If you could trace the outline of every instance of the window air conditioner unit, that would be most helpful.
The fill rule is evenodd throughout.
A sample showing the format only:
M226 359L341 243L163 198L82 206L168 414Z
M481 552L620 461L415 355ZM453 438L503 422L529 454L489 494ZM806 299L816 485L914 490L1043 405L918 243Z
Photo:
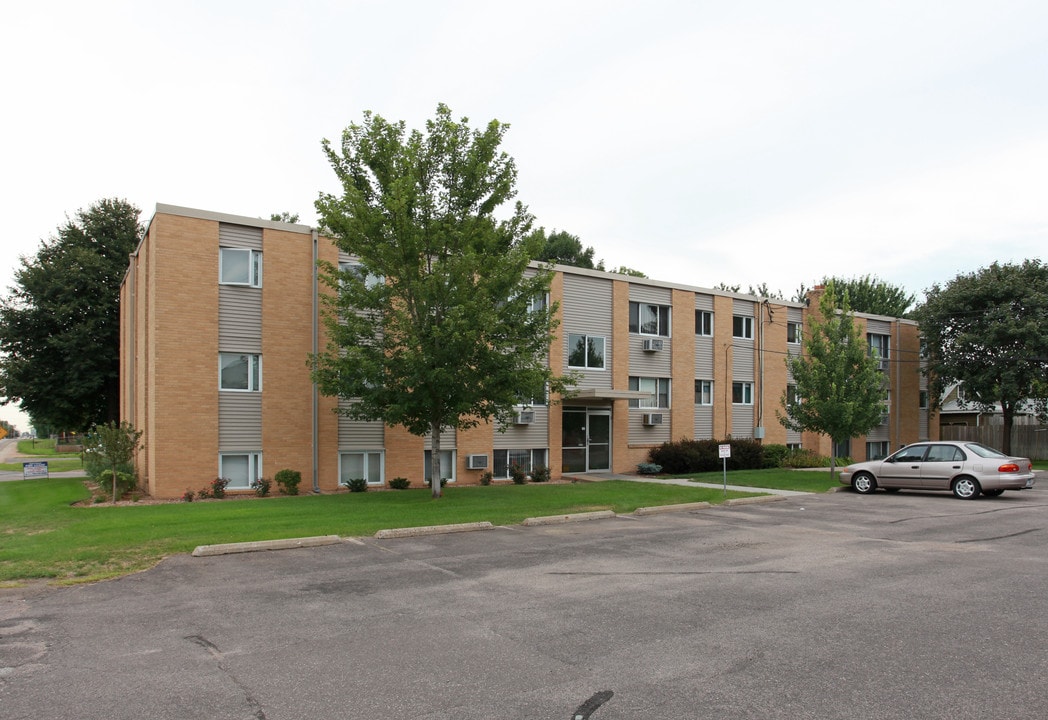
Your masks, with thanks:
M473 470L482 469L486 469L488 466L488 456L485 454L472 454L467 456L467 469Z
M645 339L643 342L643 350L647 352L657 352L663 350L663 339Z
M884 358L878 359L878 369L882 371L887 371L889 368L889 360Z
M514 425L531 425L534 421L534 411L522 411L515 414L514 419Z
M643 416L643 424L646 426L650 426L661 425L663 422L663 413L645 413Z

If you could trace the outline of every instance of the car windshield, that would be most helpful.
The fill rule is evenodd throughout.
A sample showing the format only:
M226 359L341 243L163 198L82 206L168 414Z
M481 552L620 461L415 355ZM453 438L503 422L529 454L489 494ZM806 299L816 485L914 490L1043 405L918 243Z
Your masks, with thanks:
M984 458L1004 458L1008 456L992 448L976 443L968 443L964 446L977 455Z

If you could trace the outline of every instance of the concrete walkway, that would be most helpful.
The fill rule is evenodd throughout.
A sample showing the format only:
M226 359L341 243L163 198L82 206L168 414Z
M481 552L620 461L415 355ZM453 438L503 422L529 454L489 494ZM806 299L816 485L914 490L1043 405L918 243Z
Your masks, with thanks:
M697 487L715 489L724 489L724 483L696 482L686 479L649 476L596 473L589 474L573 474L564 478L571 477L583 481L619 480L635 482L675 485L686 487ZM801 496L811 494L807 492L777 489L730 485L726 489L730 491L757 493L784 496Z

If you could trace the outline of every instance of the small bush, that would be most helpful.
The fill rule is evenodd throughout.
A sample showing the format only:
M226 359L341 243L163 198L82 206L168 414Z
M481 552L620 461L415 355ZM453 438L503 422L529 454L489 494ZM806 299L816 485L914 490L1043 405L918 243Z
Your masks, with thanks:
M728 439L720 441L712 439L695 440L691 439L682 439L678 441L667 442L649 452L649 462L661 466L663 472L673 474L685 474L710 472L722 469L724 464L719 455L719 446L728 443L731 447L731 456L727 462L727 470L758 469L763 466L763 448L757 440L743 439Z
M446 486L448 482L448 478L441 478L440 483L442 488ZM431 487L431 482L428 478L423 481L426 487Z
M823 467L828 467L830 463L828 458L819 455L810 450L800 449L802 450L792 450L783 458L781 466L796 469L800 468Z
M639 474L646 475L654 475L660 473L663 467L655 463L645 462L638 464L637 468Z
M532 482L539 483L548 482L551 478L551 472L549 468L545 466L539 466L533 469L531 478Z
M130 473L121 471L116 472L116 499L119 499L125 495L135 490L137 486L137 479L133 469ZM111 488L113 480L111 471L103 470L95 479L103 490Z
M784 460L791 452L787 446L782 444L769 444L763 446L763 468L774 468L783 467Z
M368 488L366 478L351 478L345 483L349 490L354 493L361 492L366 492Z
M282 493L286 495L298 495L298 487L301 482L301 472L288 469L284 469L277 472L274 478Z
M208 498L221 499L225 497L227 487L230 481L228 478L216 478L205 488L198 492L199 498Z
M514 464L510 466L509 471L510 476L514 484L525 484L527 480L527 474L524 468L518 464Z
M187 489L183 494L181 498L182 502L192 502L195 497L194 491Z
M763 455L764 449L759 441L751 439L733 439L726 442L731 444L731 457L728 462L728 469L735 470L761 469L764 465Z
M250 484L258 497L267 497L271 489L272 481L265 478L258 478Z
M488 486L492 483L493 475L491 471L485 471L480 477L479 483L483 486Z
M401 477L395 477L389 481L389 488L398 490L407 489L410 487L410 482L407 478Z

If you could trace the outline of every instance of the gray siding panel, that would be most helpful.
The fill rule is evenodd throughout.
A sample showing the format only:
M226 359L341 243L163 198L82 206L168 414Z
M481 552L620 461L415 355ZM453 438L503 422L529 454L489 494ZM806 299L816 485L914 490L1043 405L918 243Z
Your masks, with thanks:
M629 290L629 300L632 302L639 302L663 305L671 305L672 301L672 289L666 288L635 284L631 283Z
M789 444L802 444L802 436L801 432L792 430L786 430L786 442Z
M568 335L574 333L605 337L605 370L579 370L581 377L577 386L580 389L607 389L612 387L612 281L604 279L564 274L563 324L558 332L564 366L568 368Z
M629 376L669 378L671 375L671 344L669 338L664 338L664 350L652 352L642 350L644 339L653 339L649 336L630 335L629 362Z
M262 346L262 294L260 289L225 285L219 285L219 346L221 351L260 353Z
M696 406L694 416L694 435L695 439L709 439L713 437L713 406Z
M376 450L384 448L384 435L385 425L380 421L370 421L356 420L339 414L338 421L338 450ZM350 404L349 400L339 399L339 409L348 408Z
M260 393L219 392L219 452L244 451L256 452L262 450L262 399Z
M755 376L754 345L753 341L744 339L733 338L732 380L753 381Z
M696 294L695 298L696 302L696 309L712 312L714 309L714 299L712 295L702 294Z
M754 406L742 405L733 405L732 416L732 437L742 439L752 438L754 423Z
M225 223L219 223L219 244L223 247L263 250L263 233L261 228L236 225Z
M537 406L530 409L534 414L534 422L529 425L518 425L510 424L498 427L493 438L493 449L526 449L549 448L549 408L544 406Z
M697 336L695 343L695 379L713 379L714 356L714 342L712 337L706 336Z
M639 444L660 444L671 440L670 413L669 409L661 409L651 408L642 410L632 408L629 413L629 421L628 442ZM663 424L655 426L644 426L643 421L643 413L663 413ZM613 437L613 448L616 443Z
M867 333L886 335L891 335L891 323L887 321L868 319L866 325Z

